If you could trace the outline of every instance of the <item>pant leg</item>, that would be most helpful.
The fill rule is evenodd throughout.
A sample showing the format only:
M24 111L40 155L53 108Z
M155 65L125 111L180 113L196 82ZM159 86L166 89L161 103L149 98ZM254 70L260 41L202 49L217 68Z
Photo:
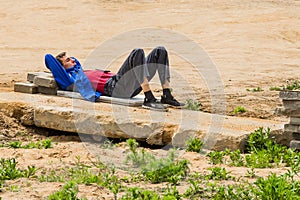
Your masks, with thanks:
M156 72L157 71L159 75L160 81L162 85L165 84L166 79L169 83L170 81L170 77L169 62L168 53L166 49L164 47L160 46L155 48L154 48L147 57L146 59L146 63L149 74L149 76L147 77L149 81L153 78Z
M124 62L119 70L116 75L116 82L117 82L114 88L111 96L116 97L124 98L128 98L132 97L136 95L142 91L141 84L144 80L144 77L150 76L149 75L145 65L145 55L143 50L141 49L134 49L127 58Z

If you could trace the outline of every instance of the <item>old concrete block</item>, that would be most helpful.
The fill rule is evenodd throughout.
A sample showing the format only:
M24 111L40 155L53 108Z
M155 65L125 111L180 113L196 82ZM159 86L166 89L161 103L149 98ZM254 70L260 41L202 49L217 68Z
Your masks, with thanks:
M48 72L29 72L27 75L27 81L32 82L33 82L34 78L34 77L38 76L47 77L52 77L52 73Z
M282 101L283 103L283 107L285 108L296 109L300 109L300 100L284 100Z
M300 126L298 125L289 124L285 124L284 127L284 131L287 132L300 132Z
M290 148L293 148L299 150L300 148L300 141L298 140L292 140L290 143Z
M38 92L43 94L52 95L57 95L57 92L58 88L52 88L40 86L38 86Z
M34 77L33 83L39 86L50 88L56 88L58 87L56 82L55 79L50 77L49 77L38 76Z
M284 100L300 100L300 91L282 91L279 93L279 97Z
M17 82L19 83L15 83L14 86L14 90L15 92L19 92L33 94L38 93L38 86L32 83L26 82Z
M296 125L300 125L300 117L290 117L290 123L288 124Z
M292 133L292 136L294 140L299 140L300 142L300 133Z
M283 115L291 117L300 117L300 109L296 108L292 108L278 107L277 109L276 107L275 113L278 115Z

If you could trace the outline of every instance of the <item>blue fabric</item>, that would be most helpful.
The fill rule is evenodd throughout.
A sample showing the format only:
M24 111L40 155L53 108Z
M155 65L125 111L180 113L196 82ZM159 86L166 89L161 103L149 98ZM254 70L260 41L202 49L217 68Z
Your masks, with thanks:
M52 72L54 78L58 84L61 89L65 90L75 82L75 78L69 75L66 71L62 66L58 60L50 54L46 54L45 57L45 64L48 69Z
M89 80L83 71L80 62L75 58L76 65L73 67L66 70L63 67L57 59L50 54L46 54L45 59L45 64L48 69L52 72L54 78L58 84L61 89L65 90L73 84L75 83L75 85L81 96L85 98L86 100L94 102L101 96L100 92L94 90Z

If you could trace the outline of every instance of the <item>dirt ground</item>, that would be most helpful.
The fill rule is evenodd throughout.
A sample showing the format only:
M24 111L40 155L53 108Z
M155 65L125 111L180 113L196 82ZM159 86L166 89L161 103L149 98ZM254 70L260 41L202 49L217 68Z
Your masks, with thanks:
M139 1L119 0L110 1L102 0L81 0L49 1L27 0L29 1L0 1L0 74L0 91L11 91L15 82L26 80L26 73L32 71L46 71L43 60L46 53L56 54L62 51L66 51L77 58L83 63L104 43L117 36L131 31L152 28L171 31L182 35L194 42L206 52L218 72L226 100L226 115L233 115L233 110L238 106L242 106L248 111L238 115L242 117L262 118L285 122L287 118L283 116L277 116L274 112L276 108L281 105L281 101L278 97L278 91L271 91L270 87L286 85L288 81L299 80L300 27L300 1L295 0L275 1L268 0L258 1L242 1L238 0L226 1L183 0L175 2L170 0L143 0ZM203 111L209 112L213 110L211 100L214 93L213 88L208 87L207 79L198 69L206 69L206 65L193 66L192 62L178 53L173 47L175 42L156 43L151 34L145 31L145 36L150 35L149 40L153 39L153 46L163 45L169 48L171 73L172 77L171 84L177 98L181 101L191 98L201 102ZM1 148L0 153L2 158L16 157L21 166L34 165L41 168L48 169L62 168L67 165L73 165L76 160L76 156L80 156L83 162L88 162L94 158L77 136L53 136L52 140L57 142L52 149L42 150L29 150ZM54 131L21 126L17 120L0 113L0 138L1 142L20 140L25 141L37 141ZM43 199L51 193L58 190L63 184L59 183L40 183L36 181L19 179L8 183L14 185L21 185L21 191L17 192L6 191L0 192L0 196L4 199ZM90 199L108 199L112 198L110 191L94 186L79 189ZM186 152L183 156L192 161L191 169L199 172L209 166L206 156ZM112 60L109 66L87 66L91 67L104 67L116 71L131 49L127 49ZM157 79L151 83L157 97L161 92ZM237 175L247 170L231 168L232 173ZM255 92L251 90L259 87L264 91ZM150 46L135 46L144 48L148 53ZM194 53L193 49L185 49L185 53ZM115 47L107 50L112 54L116 51ZM261 170L260 174L266 174L269 170ZM280 174L284 169L274 169Z

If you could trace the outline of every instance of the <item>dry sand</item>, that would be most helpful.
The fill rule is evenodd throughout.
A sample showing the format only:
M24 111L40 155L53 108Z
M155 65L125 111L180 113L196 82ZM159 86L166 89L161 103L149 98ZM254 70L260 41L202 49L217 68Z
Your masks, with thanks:
M237 106L244 106L248 111L240 116L247 117L266 118L284 122L288 120L284 117L274 116L274 109L281 104L277 91L268 91L271 86L280 86L286 84L286 80L299 80L300 46L300 1L294 0L261 1L231 0L208 1L200 0L196 1L146 0L135 1L123 0L90 0L40 1L36 0L18 1L2 1L0 3L0 90L7 91L12 90L14 81L25 81L27 71L45 71L43 58L46 53L56 54L62 51L66 51L80 59L83 64L86 58L98 47L111 38L129 31L146 28L156 28L173 31L182 34L202 47L215 65L221 77L227 101L227 114L232 116L232 110ZM193 97L202 103L204 111L211 112L210 92L203 78L194 78L197 67L205 68L205 66L193 66L174 52L170 52L170 64L172 69L176 71L172 80L172 86L178 99L184 101L189 97ZM1 157L17 156L23 166L34 163L41 165L47 165L47 158L56 155L64 149L70 156L68 158L62 157L66 163L72 164L79 150L82 157L88 154L79 142L67 141L58 145L53 149L39 157L39 152L5 149L1 149ZM22 188L20 192L14 193L7 191L3 194L4 199L42 199L48 194L58 189L63 184L40 184L34 181L30 184L19 180L11 184L17 185L21 181ZM1 135L13 140L18 130L24 128L1 114ZM97 187L92 187L81 191L93 191L90 199L101 199L109 192ZM103 66L116 70L129 50L113 60L110 66ZM259 92L250 92L245 90L260 87L265 91ZM178 72L189 82L188 86L182 84ZM158 84L154 82L155 94L159 96ZM35 133L26 129L25 133ZM165 45L168 49L168 44L156 44ZM88 162L87 157L83 160ZM11 135L7 136L10 131Z

